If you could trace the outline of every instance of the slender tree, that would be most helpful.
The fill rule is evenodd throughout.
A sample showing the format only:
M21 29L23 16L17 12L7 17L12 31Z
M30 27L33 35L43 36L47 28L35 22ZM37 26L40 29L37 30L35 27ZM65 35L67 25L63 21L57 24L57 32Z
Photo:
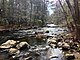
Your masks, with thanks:
M63 12L67 25L68 28L71 32L69 25L67 18L67 14L60 0L58 0L63 10Z
M74 7L72 7L70 1L68 0L66 0L66 2L69 8L72 15L75 26L75 29L73 29L76 34L76 39L80 39L80 31L79 33L80 27L79 29L80 22L79 24L80 20L79 12L80 14L79 9L78 0L73 0L74 4Z

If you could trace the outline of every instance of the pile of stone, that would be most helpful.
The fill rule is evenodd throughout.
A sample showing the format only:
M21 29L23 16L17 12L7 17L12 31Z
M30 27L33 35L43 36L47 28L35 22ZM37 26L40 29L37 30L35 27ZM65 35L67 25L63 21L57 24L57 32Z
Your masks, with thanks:
M49 46L46 46L47 45L43 46L43 45L39 45L39 46L35 45L35 46L30 46L27 42L20 42L20 41L15 41L15 40L8 40L8 41L6 41L6 42L0 45L0 54L4 57L4 59L6 59L6 60L15 60L16 59L16 60L22 60L23 59L23 60L37 60L37 59L41 59L41 58L46 60L48 58L45 56L43 57L43 55L46 55L46 53L45 54L42 52L47 51L50 47ZM6 56L3 56L3 54ZM5 54L5 53L7 53ZM6 55L7 54L7 56ZM7 58L6 58L7 57ZM46 58L46 59L45 59Z
M61 35L56 38L55 37L51 37L47 39L47 41L48 45L52 48L58 47L59 48L63 51L64 55L65 56L67 60L71 59L75 59L74 51L75 52L79 52L80 54L80 43L75 41L72 39L71 40L72 37L68 34L66 35Z
M20 54L22 50L27 50L31 47L30 46L27 42L23 42L11 40L9 40L4 43L0 45L0 53L5 53L6 51L9 59L12 55L13 59L14 57L15 56Z

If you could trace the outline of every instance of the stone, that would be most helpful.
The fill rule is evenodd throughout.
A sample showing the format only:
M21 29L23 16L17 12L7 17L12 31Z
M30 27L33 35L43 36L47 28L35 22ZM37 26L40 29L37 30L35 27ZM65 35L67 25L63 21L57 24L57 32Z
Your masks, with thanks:
M17 49L21 49L22 50L28 48L30 48L30 45L26 42L19 42L21 43L17 44L16 48L17 46Z
M65 54L66 59L68 60L75 59L75 55L73 54Z
M40 56L40 54L41 53L37 52L36 51L35 56Z
M62 47L63 43L62 42L58 42L58 47Z
M64 42L62 46L62 50L65 51L69 51L70 49L70 45L69 44Z
M20 52L18 49L14 48L10 48L9 51L9 53L14 54L19 54Z
M9 40L7 41L0 46L0 48L9 48L15 46L17 42L18 42L20 41Z
M30 56L26 58L23 59L26 60L32 60L32 57Z
M47 41L48 45L50 43L54 44L58 43L56 41L56 38L49 38Z
M64 42L63 45L63 47L65 47L69 48L71 46L69 44Z

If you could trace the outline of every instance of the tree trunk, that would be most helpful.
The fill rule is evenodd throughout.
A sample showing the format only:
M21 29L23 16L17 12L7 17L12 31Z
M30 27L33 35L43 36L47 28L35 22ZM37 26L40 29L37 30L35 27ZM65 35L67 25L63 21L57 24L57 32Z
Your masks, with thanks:
M71 31L69 28L70 28L69 25L67 18L67 14L60 0L58 0L60 4L62 9L63 9L63 13L67 24L67 28Z
M79 24L80 26L80 22L79 9L78 0L74 0L74 4L75 14L75 21L77 25L77 39L80 39L80 28Z
M80 23L79 14L79 9L78 4L78 0L74 0L74 8L72 7L69 0L66 0L66 2L69 8L72 15L72 16L74 23L75 27L74 31L76 35L76 39L80 39L80 32L79 31L80 29L78 25L80 24L79 21Z

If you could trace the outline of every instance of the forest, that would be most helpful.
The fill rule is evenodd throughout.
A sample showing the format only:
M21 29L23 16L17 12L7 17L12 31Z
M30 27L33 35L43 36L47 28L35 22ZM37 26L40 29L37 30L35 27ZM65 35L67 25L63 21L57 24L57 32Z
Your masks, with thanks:
M80 30L79 26L80 22L79 24L80 16L80 10L79 6L80 8L79 4L80 6L79 0L65 0L61 1L63 0L58 0L57 3L54 3L54 1L49 2L48 0L0 0L0 28L8 29L12 28L10 29L19 29L23 28L21 29L27 28L31 28L33 26L45 26L47 22L48 23L53 23L58 25L62 25L60 24L64 25L65 22L65 26L67 26L71 33L76 34L76 36L79 40L80 39L79 36L80 35L79 32L80 34L79 30ZM54 13L53 12L50 16L49 12L50 12L48 8L50 8ZM75 31L72 31L73 30Z
M0 60L56 60L80 60L80 0L0 0Z

